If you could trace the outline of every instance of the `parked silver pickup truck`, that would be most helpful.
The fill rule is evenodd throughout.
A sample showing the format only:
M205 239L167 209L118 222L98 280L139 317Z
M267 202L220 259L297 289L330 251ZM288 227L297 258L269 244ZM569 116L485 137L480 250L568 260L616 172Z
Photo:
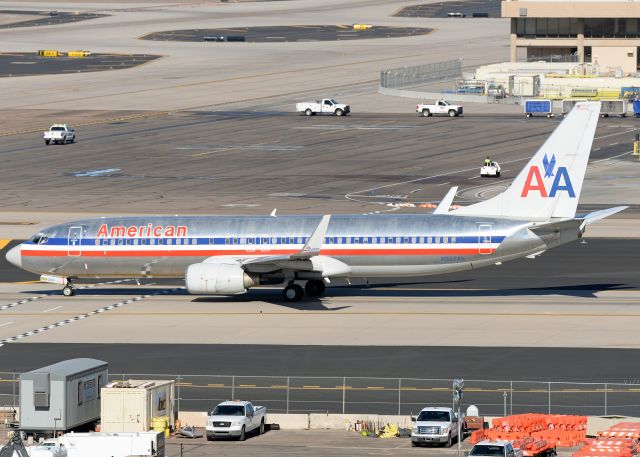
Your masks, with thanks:
M257 435L263 434L265 429L266 413L266 407L262 406L253 406L251 402L245 401L225 401L216 406L208 416L206 431L207 440L211 441L217 438L234 438L240 441L244 441L247 433L255 431Z

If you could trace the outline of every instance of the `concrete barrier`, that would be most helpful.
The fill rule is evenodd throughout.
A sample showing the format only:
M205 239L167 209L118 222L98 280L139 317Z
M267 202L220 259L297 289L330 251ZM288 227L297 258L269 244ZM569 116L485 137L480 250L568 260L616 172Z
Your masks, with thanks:
M411 416L407 415L348 414L323 414L319 413L303 414L272 414L267 412L267 423L279 424L282 430L344 430L358 421L370 421L376 424L394 424L402 428L412 428ZM587 435L594 436L600 431L606 430L610 427L620 422L640 422L640 418L620 416L589 416L587 422ZM207 412L201 412L179 411L179 419L182 425L191 425L202 428L206 426ZM493 417L485 416L485 421L490 425Z
M423 92L399 89L392 89L381 87L380 86L378 92L384 95L415 99L416 100L432 100L445 99L449 101L476 103L482 103L486 104L490 101L488 96L463 94L455 94L435 92Z

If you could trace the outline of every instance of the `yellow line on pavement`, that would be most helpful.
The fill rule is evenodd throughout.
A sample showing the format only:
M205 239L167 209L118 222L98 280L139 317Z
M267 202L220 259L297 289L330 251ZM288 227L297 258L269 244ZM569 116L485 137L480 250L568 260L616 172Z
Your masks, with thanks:
M4 249L11 241L11 239L0 239L0 250Z

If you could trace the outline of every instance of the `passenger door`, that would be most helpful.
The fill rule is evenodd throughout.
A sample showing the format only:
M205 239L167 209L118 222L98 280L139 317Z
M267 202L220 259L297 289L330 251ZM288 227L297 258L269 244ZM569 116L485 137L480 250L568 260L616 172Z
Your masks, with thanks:
M479 224L478 229L478 242L479 254L486 255L492 253L492 238L491 234L492 230L492 224Z
M328 99L324 99L322 105L322 112L324 113L328 113L333 112L333 103Z
M83 231L82 227L77 226L73 227L70 227L68 235L68 256L80 256L82 252L81 242L82 242Z
M247 404L246 409L246 414L248 421L248 425L246 428L247 432L256 428L255 421L255 412L253 407L251 404Z

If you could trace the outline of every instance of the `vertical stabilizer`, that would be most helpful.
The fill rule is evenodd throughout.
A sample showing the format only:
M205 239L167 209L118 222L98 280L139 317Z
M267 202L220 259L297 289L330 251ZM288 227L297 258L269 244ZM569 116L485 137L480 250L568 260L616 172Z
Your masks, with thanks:
M554 131L524 168L504 192L488 200L453 211L449 214L464 215L476 215L533 219L574 218L600 113L600 102L579 102Z

